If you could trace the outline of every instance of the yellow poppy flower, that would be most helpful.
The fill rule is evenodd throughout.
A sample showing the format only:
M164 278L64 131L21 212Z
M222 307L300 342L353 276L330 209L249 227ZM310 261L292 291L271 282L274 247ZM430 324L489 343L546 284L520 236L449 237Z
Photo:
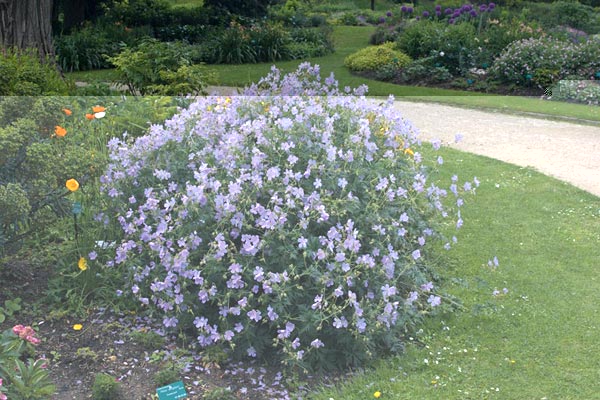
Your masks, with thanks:
M91 120L95 119L95 115L94 114L86 113L85 117L87 118L85 119Z
M106 108L102 106L96 106L92 107L93 114L106 111Z
M83 328L82 324L74 324L72 328L73 328L73 330L79 331Z
M74 192L78 190L79 186L79 184L77 180L73 179L70 179L66 181L65 186L72 192Z
M65 136L67 132L65 128L62 127L57 125L56 127L55 125L55 132L56 136L63 137Z
M68 116L72 115L72 111L70 109L64 108L62 111Z
M382 393L379 391L377 391L373 394L374 398L380 398Z
M414 156L414 152L409 148L405 149L404 152L406 154L410 154L408 155Z
M80 257L80 258L78 262L78 266L81 271L85 271L88 268L86 259L84 257Z

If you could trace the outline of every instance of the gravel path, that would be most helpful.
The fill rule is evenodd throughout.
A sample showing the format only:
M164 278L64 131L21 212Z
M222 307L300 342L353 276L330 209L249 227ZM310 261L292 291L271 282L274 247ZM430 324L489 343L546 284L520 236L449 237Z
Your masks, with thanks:
M572 184L595 195L600 197L600 127L520 116L459 108L436 104L396 101L395 105L403 116L413 123L419 129L424 140L439 139L448 146L464 151L486 156L524 167L532 167L541 172ZM456 144L454 139L456 134L461 134L464 138Z

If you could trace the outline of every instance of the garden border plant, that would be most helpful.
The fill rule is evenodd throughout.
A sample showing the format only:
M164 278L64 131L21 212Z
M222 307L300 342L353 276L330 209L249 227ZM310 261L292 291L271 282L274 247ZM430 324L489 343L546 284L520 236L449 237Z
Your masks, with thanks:
M427 181L414 129L387 103L378 105L361 96L365 88L341 92L332 76L321 82L318 68L303 63L296 72L283 77L277 69L245 92L245 96L201 98L182 113L134 141L112 139L109 144L112 162L102 180L105 192L114 205L105 214L119 216L112 222L121 226L123 236L114 249L99 250L92 264L119 271L127 283L124 288L161 317L165 328L178 328L195 335L199 346L225 345L233 358L264 357L277 347L283 364L303 370L326 369L360 365L384 353L401 351L404 332L414 328L426 312L441 304L440 293L434 293L434 250L429 247L449 248L452 243L438 236L432 218L437 213L459 228L463 192L473 192L478 180L459 185L456 176L445 190ZM442 204L449 193L458 207Z

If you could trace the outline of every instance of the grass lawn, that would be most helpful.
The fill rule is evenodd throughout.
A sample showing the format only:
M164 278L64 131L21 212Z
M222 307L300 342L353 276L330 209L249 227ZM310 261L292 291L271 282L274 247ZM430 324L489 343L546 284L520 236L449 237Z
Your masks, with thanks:
M340 388L318 391L311 399L355 400L373 398L374 391L380 391L385 399L597 399L600 374L600 311L597 300L600 284L598 273L600 254L600 199L566 184L533 171L482 157L445 149L445 167L465 178L476 174L482 182L477 194L462 211L466 223L459 233L459 242L450 253L453 262L443 274L447 280L443 286L462 301L468 311L435 317L400 357L383 360L376 369L349 381ZM501 265L493 271L486 264L496 254ZM496 288L501 292L497 297L491 294Z

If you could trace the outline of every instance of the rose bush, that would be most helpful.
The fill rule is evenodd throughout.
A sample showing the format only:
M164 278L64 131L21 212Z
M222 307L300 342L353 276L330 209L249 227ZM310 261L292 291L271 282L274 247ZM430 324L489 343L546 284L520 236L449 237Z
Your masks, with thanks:
M201 97L187 109L134 141L113 138L109 144L112 161L102 179L104 192L113 202L102 218L114 214L124 236L111 248L100 249L94 262L119 271L127 283L124 289L161 318L165 328L178 328L196 336L199 346L226 345L234 358L280 355L284 363L304 369L356 366L385 352L395 352L402 348L403 336L418 323L424 313L442 302L432 283L434 249L446 246L433 222L436 214L460 228L460 211L445 207L447 195L460 207L463 193L473 191L477 181L459 186L456 176L445 190L430 182L419 151L417 131L388 102L380 105L362 96L366 88L339 90L333 76L321 81L318 68L303 63L296 72L283 76L277 69L245 91L245 97Z

